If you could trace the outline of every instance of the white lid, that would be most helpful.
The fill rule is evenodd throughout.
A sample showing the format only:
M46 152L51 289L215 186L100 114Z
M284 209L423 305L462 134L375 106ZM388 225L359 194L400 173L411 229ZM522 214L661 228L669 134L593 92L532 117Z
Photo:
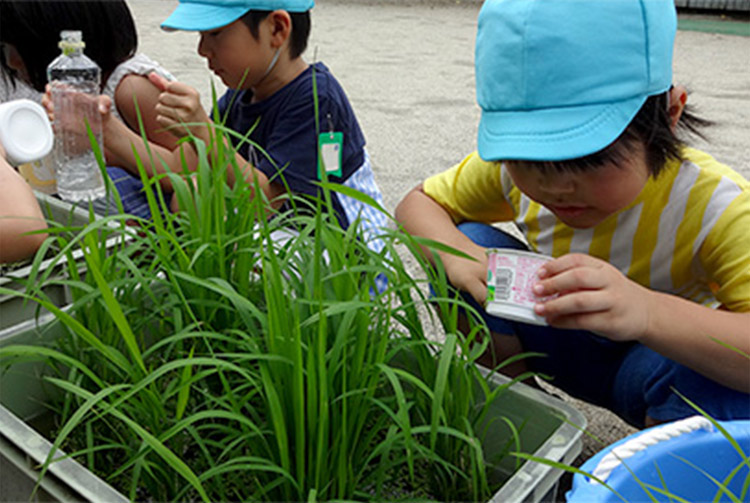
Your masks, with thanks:
M536 314L534 310L517 304L494 301L488 303L485 309L488 314L513 321L543 326L547 325L546 319Z
M0 140L7 154L7 158L10 164L18 165L38 160L46 156L52 148L54 141L53 132L46 113L40 105L28 99L20 99L0 104Z
M544 260L545 262L553 259L553 257L542 254L535 252L511 248L489 248L484 251L488 256L492 254L505 255L513 256L512 255Z

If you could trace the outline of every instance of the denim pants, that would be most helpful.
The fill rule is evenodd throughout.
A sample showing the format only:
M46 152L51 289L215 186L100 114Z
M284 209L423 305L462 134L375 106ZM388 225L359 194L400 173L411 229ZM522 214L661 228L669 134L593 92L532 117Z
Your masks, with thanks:
M149 206L144 186L139 177L133 175L124 169L117 167L107 167L107 173L119 195L125 213L148 220L152 217L151 210ZM113 194L109 194L102 198L92 201L92 206L95 213L102 216L118 215L119 211ZM84 202L74 203L86 210L88 209L88 202ZM157 202L161 202L154 191ZM160 206L160 209L163 213L165 209ZM167 193L165 197L170 196Z
M553 384L571 395L611 410L633 425L643 428L646 415L658 421L670 421L694 415L699 413L673 391L677 390L717 420L750 419L750 395L730 389L637 343L615 342L587 331L559 329L510 321L487 314L470 295L463 293L464 299L481 313L490 330L497 334L516 335L520 340L524 351L543 353L546 357L531 357L525 360L530 370L550 376ZM528 249L524 244L503 231L486 224L467 222L459 225L459 229L475 243L488 248Z

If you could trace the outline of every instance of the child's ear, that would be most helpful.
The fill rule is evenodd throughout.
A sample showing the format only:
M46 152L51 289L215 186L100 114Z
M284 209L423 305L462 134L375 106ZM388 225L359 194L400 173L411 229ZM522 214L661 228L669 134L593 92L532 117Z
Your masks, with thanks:
M669 97L670 101L668 111L670 118L670 127L674 130L684 110L687 100L687 91L685 87L681 85L674 85L669 92Z
M290 36L292 28L292 24L291 17L287 11L283 10L277 10L270 13L268 17L271 28L271 42L273 46L277 48L282 46Z

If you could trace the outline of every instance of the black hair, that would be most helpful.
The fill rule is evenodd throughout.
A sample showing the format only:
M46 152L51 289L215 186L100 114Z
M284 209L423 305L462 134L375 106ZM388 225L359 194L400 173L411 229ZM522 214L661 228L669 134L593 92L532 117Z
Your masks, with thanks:
M66 0L62 1L36 0L0 0L0 43L9 44L15 47L27 70L30 85L41 93L47 81L46 68L61 52L58 46L60 32L64 30L80 30L86 46L83 52L100 66L102 73L102 85L118 65L135 54L138 41L134 20L125 0ZM4 56L0 54L0 66L2 73L14 83L18 77L5 60Z
M627 158L640 143L645 149L646 161L650 174L655 177L662 171L666 163L671 160L682 160L681 151L685 144L684 133L703 137L700 128L713 124L712 122L695 115L689 106L685 106L675 129L671 128L671 119L669 113L670 96L667 92L649 97L623 132L613 143L601 150L586 156L570 160L556 161L542 161L508 160L512 165L521 168L531 168L554 172L563 172L567 171L578 172L593 170L605 164L613 164L617 165Z
M289 48L290 52L290 58L294 59L302 55L306 49L311 29L310 11L300 12L290 12L292 30L291 35ZM261 21L263 21L272 11L251 10L241 18L243 22L249 29L254 38L258 39L259 33L258 28Z

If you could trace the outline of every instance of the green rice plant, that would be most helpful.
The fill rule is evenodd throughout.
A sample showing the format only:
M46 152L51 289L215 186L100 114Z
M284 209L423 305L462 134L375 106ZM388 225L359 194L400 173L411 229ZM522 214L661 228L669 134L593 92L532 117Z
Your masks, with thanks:
M372 251L356 223L344 230L333 215L329 193L335 190L375 206L367 196L323 180L319 198L286 197L282 210L271 211L258 186L244 181L225 138L233 133L217 123L209 146L191 138L200 160L196 173L168 174L181 210L175 214L158 211L168 203L156 177L149 179L140 165L154 219L125 228L129 215L117 215L57 234L65 254L80 248L88 265L85 277L72 270L68 279L56 279L71 289L74 301L68 310L56 308L32 285L25 294L55 314L67 333L51 348L8 346L0 349L0 363L6 365L38 358L48 363L47 384L62 392L53 406L58 419L54 447L44 467L58 460L55 451L63 448L135 501L228 501L375 500L416 497L449 500L486 500L494 489L487 476L489 456L482 448L481 438L497 419L488 418L489 407L506 388L493 388L474 363L485 347L487 330L474 315L468 338L458 330L458 307L465 307L449 289L443 272L423 261L418 246L443 246L417 239L397 229L384 229L379 237L385 245L381 252ZM444 341L431 340L421 319L420 307L433 302L447 333ZM424 281L410 276L400 256L404 249L413 253L437 292L432 300L425 294ZM105 249L106 221L118 221L130 237L114 250ZM237 184L226 185L226 170L235 170ZM377 288L383 277L389 282L386 290Z

